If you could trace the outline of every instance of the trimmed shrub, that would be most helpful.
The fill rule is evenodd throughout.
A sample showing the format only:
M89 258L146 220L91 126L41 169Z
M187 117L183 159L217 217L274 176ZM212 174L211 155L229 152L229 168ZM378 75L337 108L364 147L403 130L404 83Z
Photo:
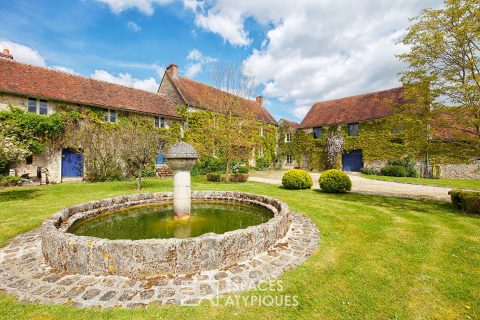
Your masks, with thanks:
M225 161L212 157L200 157L202 158L198 159L194 167L191 172L192 175L201 175L210 173L223 172L225 171L226 165Z
M297 169L293 169L288 171L283 175L282 180L283 186L287 189L308 189L312 187L313 181L310 175L305 170Z
M373 168L363 168L362 171L363 174L370 175L379 175L380 173L381 172L377 169Z
M255 169L258 171L264 171L268 169L270 164L268 160L267 159L262 157L263 158L257 158L255 162Z
M381 175L387 176L400 177L406 177L407 175L407 171L405 167L397 165L390 165L392 166L387 166L383 167L380 171Z
M419 173L416 167L416 163L414 159L412 157L408 156L401 159L392 159L388 160L388 165L391 166L401 166L405 168L406 170L406 176L408 177L412 177L416 178L419 177Z
M449 193L453 206L457 209L469 213L480 214L480 192L469 191L459 190L450 190Z
M341 171L336 169L332 169L323 172L320 177L319 182L321 190L327 193L343 193L351 191L352 184L351 180L348 175Z
M236 173L238 174L234 174L230 175L229 180L231 182L246 182L249 176L248 174L242 173Z
M222 175L221 173L208 173L207 176L207 180L210 181L214 182L218 182L222 181L223 176Z
M237 172L240 174L247 174L249 173L249 169L246 167L242 167L238 168Z

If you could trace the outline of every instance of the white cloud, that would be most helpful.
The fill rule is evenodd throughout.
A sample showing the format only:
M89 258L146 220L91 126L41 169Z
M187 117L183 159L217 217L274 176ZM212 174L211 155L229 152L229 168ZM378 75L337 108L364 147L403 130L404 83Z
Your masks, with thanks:
M127 27L132 31L137 32L141 31L142 28L139 25L134 22L130 20L130 21L127 22Z
M351 0L303 0L289 1L267 0L210 0L202 7L190 3L188 7L195 11L197 25L208 31L215 33L233 45L247 45L252 43L246 24L247 19L251 19L263 25L268 30L259 48L255 48L243 64L245 73L250 73L255 77L255 81L265 86L263 94L267 97L276 98L283 102L294 104L289 113L300 119L313 102L392 87L399 85L396 75L404 67L394 56L406 49L396 44L409 23L408 19L417 15L422 8L439 6L439 2L434 0L409 0L387 1L382 0L356 1L353 6Z
M203 70L202 65L201 63L193 63L195 64L190 64L187 68L185 75L189 78L193 78L194 77Z
M192 78L198 74L203 71L203 66L206 64L211 63L216 61L216 59L212 57L208 56L204 56L198 49L194 49L190 51L190 52L187 56L187 60L191 61L190 62L187 66L186 72L186 76L190 78Z
M299 119L303 119L308 112L310 108L310 106L298 106L294 108L293 108L291 112L295 117Z
M0 49L2 52L4 48L9 49L11 55L13 55L14 59L18 61L35 65L44 66L46 65L45 59L41 55L38 51L27 46L21 44L6 40L0 40Z
M53 66L52 67L52 68L57 70L73 74L77 74L73 69L68 67L56 65L55 65Z
M118 14L126 10L131 9L136 9L143 13L147 15L152 15L154 12L154 5L161 5L168 4L174 0L95 0L101 3L108 5L113 13Z
M147 91L156 92L158 88L159 84L156 80L152 77L145 79L140 79L134 78L131 74L127 73L120 73L116 76L104 70L95 70L93 74L91 74L91 78L117 84L131 87Z

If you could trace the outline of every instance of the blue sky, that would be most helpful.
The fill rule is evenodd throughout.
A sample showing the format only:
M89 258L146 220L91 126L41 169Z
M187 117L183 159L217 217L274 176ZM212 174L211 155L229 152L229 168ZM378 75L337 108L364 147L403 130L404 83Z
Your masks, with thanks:
M155 90L166 66L171 63L178 63L181 73L200 81L209 82L207 69L217 62L241 66L244 71L254 75L258 88L256 94L265 96L266 108L278 119L282 117L299 121L313 102L388 88L398 85L396 73L404 68L393 55L407 49L396 44L408 25L408 18L417 15L423 7L440 5L438 0L402 0L394 1L374 0L357 2L354 8L349 0L299 0L295 1L261 0L84 0L74 1L18 0L5 2L0 7L0 46L8 47L17 60L55 68L146 90Z

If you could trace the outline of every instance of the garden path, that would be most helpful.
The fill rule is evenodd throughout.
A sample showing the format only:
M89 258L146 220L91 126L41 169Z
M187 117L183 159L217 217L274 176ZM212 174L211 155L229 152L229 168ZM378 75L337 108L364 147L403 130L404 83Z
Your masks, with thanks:
M372 180L364 178L354 173L348 174L352 181L352 192L366 194L370 194L390 196L410 198L421 198L439 200L449 201L450 199L448 192L451 188L431 186L408 184L395 182ZM272 171L270 172L261 172L253 174L249 177L249 181L261 182L271 184L281 184L281 179L283 175L284 171ZM319 188L318 180L320 175L319 173L310 173L314 182L313 188Z

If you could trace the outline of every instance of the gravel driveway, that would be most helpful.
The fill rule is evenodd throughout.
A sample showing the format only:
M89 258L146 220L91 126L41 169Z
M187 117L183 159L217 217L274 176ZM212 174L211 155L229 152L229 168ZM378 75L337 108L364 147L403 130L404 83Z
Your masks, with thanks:
M450 201L450 197L447 192L452 189L450 188L409 184L393 182L374 180L364 178L356 174L348 174L352 181L352 192L366 194L370 194L391 196L411 198L420 198L440 200ZM279 171L277 172L271 172L254 174L250 176L249 181L253 181L274 184L281 184L281 179L284 172ZM314 185L313 188L319 188L318 181L320 174L318 173L310 173L314 181Z

